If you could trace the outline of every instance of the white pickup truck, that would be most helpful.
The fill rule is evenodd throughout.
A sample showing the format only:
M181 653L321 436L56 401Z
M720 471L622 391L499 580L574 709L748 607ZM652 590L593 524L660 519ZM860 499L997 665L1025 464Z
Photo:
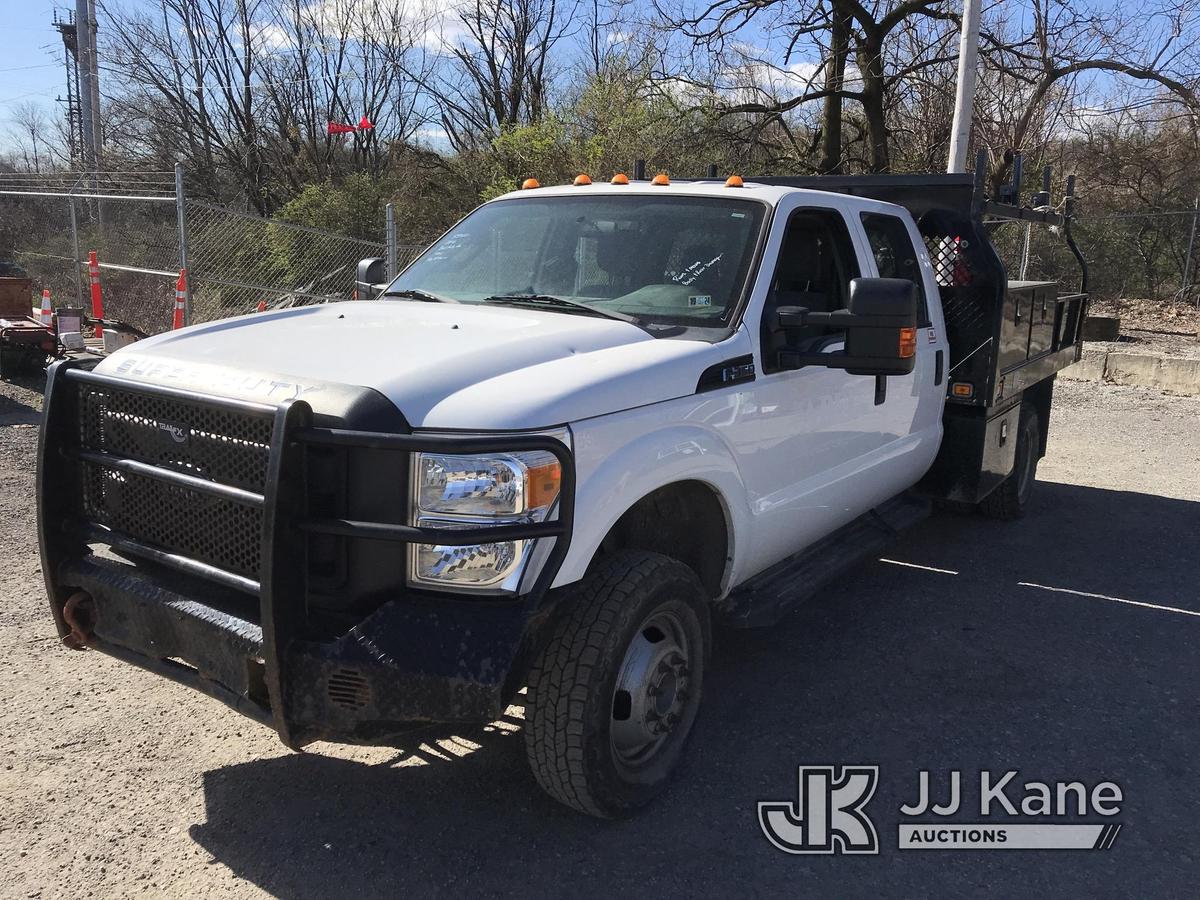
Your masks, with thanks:
M1065 215L986 200L982 175L674 181L661 177L522 189L484 204L447 232L373 299L287 309L194 326L134 343L93 367L61 362L49 372L37 491L43 571L59 634L70 647L97 649L204 691L275 729L291 748L322 740L389 745L431 722L489 722L523 697L527 755L538 783L559 801L596 816L626 815L659 792L679 759L700 707L713 618L741 625L767 625L939 500L1009 519L1021 514L1045 445L1054 373L1077 358L1086 293L1060 294L1053 282L1010 283L987 235L992 222L1009 219L1057 224L1070 246L1070 188Z

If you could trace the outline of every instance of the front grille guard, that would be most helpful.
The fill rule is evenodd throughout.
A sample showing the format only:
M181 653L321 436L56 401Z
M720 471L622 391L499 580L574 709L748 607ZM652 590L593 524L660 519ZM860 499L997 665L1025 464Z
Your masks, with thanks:
M129 381L85 370L68 360L53 364L48 371L37 475L38 528L43 573L60 637L70 633L62 612L71 588L57 583L56 575L65 561L88 554L87 544L98 543L258 598L262 633L262 656L272 724L286 744L292 745L283 700L285 649L300 636L299 627L305 620L306 575L303 548L310 533L362 539L455 546L554 537L554 544L524 601L532 611L546 594L566 555L572 531L576 474L571 453L561 441L546 436L448 437L349 430L314 426L311 407L303 400L291 399L275 406L248 401L201 396L175 388ZM562 466L557 518L546 522L460 529L305 516L305 447L314 445L463 454L544 450L554 455ZM78 412L72 389L80 383L270 419L272 426L265 489L260 493L80 446ZM131 535L82 519L77 502L81 461L262 510L261 560L258 580L140 541Z

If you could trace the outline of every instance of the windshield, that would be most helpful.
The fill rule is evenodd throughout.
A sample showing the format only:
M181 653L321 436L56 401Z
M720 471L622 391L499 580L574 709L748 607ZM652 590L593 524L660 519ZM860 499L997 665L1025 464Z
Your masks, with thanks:
M438 241L389 286L385 295L412 290L457 302L526 305L568 313L612 315L617 318L631 318L641 324L726 328L743 293L766 208L756 201L699 197L637 196L550 197L507 200L481 206Z

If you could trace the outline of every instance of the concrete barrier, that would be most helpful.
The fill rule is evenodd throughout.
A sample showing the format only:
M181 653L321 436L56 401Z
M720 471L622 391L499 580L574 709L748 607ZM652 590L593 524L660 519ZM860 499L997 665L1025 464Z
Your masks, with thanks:
M1157 386L1160 357L1151 355L1118 353L1110 352L1106 356L1105 379L1120 384L1151 386Z
M1082 336L1085 341L1116 341L1120 333L1120 318L1094 315L1088 315L1083 322Z
M1105 364L1106 353L1090 353L1086 351L1080 361L1062 370L1061 376L1070 379L1100 381L1104 380Z
M1158 376L1160 385L1163 389L1185 394L1200 395L1200 359L1192 359L1163 357L1160 361Z
M1133 354L1090 351L1086 350L1080 361L1062 371L1061 376L1068 379L1098 381L1107 381L1112 383L1150 387L1187 395L1200 396L1200 359L1166 357L1147 354Z

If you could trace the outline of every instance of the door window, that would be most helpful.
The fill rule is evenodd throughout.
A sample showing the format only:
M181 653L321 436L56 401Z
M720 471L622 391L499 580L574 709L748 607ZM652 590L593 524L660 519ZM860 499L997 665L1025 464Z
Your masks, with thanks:
M841 332L824 326L812 326L783 333L775 326L775 309L787 306L804 307L815 312L828 312L847 307L849 282L860 275L856 256L848 229L841 215L831 209L803 209L794 212L788 222L762 320L763 367L765 372L778 371L778 350L788 347L815 351L823 340Z
M917 285L919 303L918 316L920 327L927 327L930 323L922 273L916 253L907 228L903 220L895 216L875 213L863 213L861 217L880 277L909 279Z

